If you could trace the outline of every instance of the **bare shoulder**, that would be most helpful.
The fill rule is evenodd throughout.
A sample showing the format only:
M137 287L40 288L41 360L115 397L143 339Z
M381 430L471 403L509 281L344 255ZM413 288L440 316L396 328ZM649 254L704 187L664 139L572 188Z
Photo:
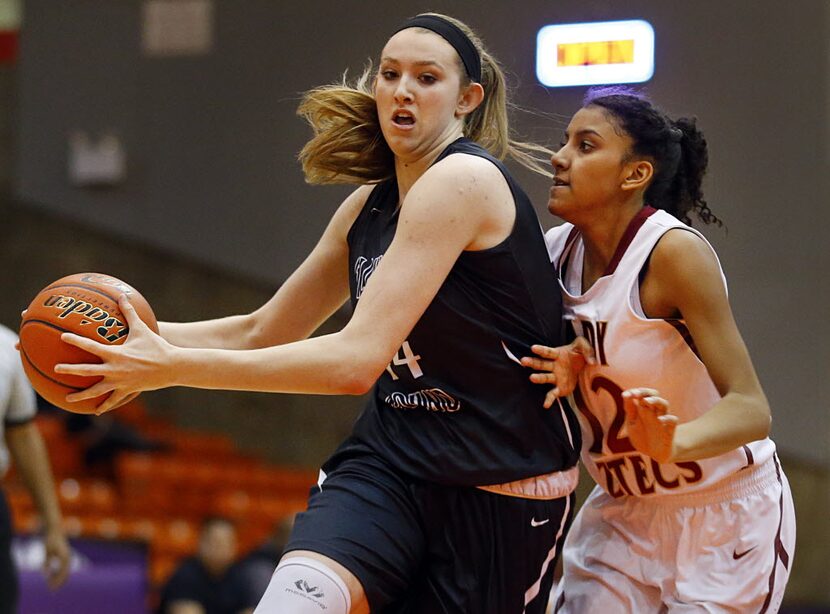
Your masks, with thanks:
M695 233L682 229L671 229L663 235L652 252L646 277L641 286L641 302L649 317L688 317L696 306L727 304L726 291L719 263L710 245Z
M452 228L467 240L465 250L481 250L497 245L509 235L514 224L516 209L513 195L505 178L493 163L483 157L467 154L453 154L430 167L412 188L406 198L405 214L421 215L446 228Z
M720 278L720 268L712 247L696 233L680 228L674 228L666 232L659 240L653 251L649 267L650 272L667 281L674 280L685 285L688 281L714 275Z
M339 209L343 211L345 215L350 215L354 218L362 210L375 186L373 185L361 185L350 193L343 201Z
M360 212L365 205L374 186L370 185L363 185L352 191L342 202L336 211L331 221L331 226L339 230L344 235L351 228Z
M490 161L480 156L462 153L457 153L448 156L428 169L418 182L419 187L440 186L446 191L448 185L453 193L460 196L486 200L494 195L509 195L509 188L504 177L498 168Z
M479 156L458 153L449 156L430 167L415 184L410 191L407 200L430 201L438 206L454 209L463 208L466 214L486 218L492 215L512 214L514 210L512 194L506 180L500 171L492 162Z

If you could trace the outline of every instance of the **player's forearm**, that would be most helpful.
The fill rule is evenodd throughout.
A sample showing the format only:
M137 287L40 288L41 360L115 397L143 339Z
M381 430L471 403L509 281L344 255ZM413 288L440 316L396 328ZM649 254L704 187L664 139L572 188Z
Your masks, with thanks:
M160 335L168 342L179 347L242 350L250 350L299 341L309 336L342 305L346 298L338 295L330 296L324 291L297 297L297 293L284 292L277 304L272 301L250 314L230 316L218 319L183 323L159 322ZM291 289L288 281L286 288Z
M59 530L61 526L61 515L56 495L54 482L45 446L36 425L31 422L24 425L10 427L7 431L6 438L10 454L26 486L33 498L36 506L43 519L46 531Z
M175 350L171 362L172 381L165 384L200 388L312 394L363 394L371 387L385 367L393 352L386 356L376 348L354 339L342 332L274 347L245 351L179 348Z
M675 435L675 452L673 462L695 460L713 457L733 450L750 442L762 439L768 435L770 424L769 408L765 398L734 393L730 393L714 406L710 411L696 419L678 426Z
M175 346L189 348L209 348L248 349L253 347L251 336L252 323L250 315L235 315L222 318L202 321L177 323L171 322L159 322L159 332L164 339Z

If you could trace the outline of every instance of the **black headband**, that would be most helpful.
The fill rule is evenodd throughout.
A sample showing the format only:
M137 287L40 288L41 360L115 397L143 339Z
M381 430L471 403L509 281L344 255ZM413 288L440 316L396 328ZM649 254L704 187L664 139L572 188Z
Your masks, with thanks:
M481 82L481 60L477 49L470 39L459 27L443 18L434 15L422 14L409 19L399 28L395 32L414 27L420 27L431 31L441 36L456 50L461 59L467 74L473 82Z

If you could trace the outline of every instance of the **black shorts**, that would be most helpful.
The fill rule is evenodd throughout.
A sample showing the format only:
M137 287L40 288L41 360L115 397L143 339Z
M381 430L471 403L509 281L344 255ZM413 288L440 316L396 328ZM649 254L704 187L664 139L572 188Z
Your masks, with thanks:
M308 510L298 515L286 550L308 550L330 557L351 571L361 582L373 614L544 614L548 600L555 564L573 516L573 495L553 500L534 500L501 495L470 487L454 487L425 483L399 474L383 460L370 454L345 459L327 474L321 488L312 488Z

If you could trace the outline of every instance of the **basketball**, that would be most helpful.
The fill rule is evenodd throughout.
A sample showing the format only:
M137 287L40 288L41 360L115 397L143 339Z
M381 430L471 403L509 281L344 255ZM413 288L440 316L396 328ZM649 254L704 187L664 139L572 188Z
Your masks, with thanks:
M54 373L54 365L64 363L101 363L97 356L61 341L62 332L70 332L104 344L115 345L124 343L130 329L118 305L118 297L124 293L130 300L140 318L154 331L159 332L156 319L147 301L133 288L124 282L111 276L94 273L79 273L59 279L40 291L28 307L20 327L20 353L24 369L35 390L51 404L74 413L94 413L98 405L107 399L109 394L70 404L64 399L67 394L85 389L98 382L101 378Z

